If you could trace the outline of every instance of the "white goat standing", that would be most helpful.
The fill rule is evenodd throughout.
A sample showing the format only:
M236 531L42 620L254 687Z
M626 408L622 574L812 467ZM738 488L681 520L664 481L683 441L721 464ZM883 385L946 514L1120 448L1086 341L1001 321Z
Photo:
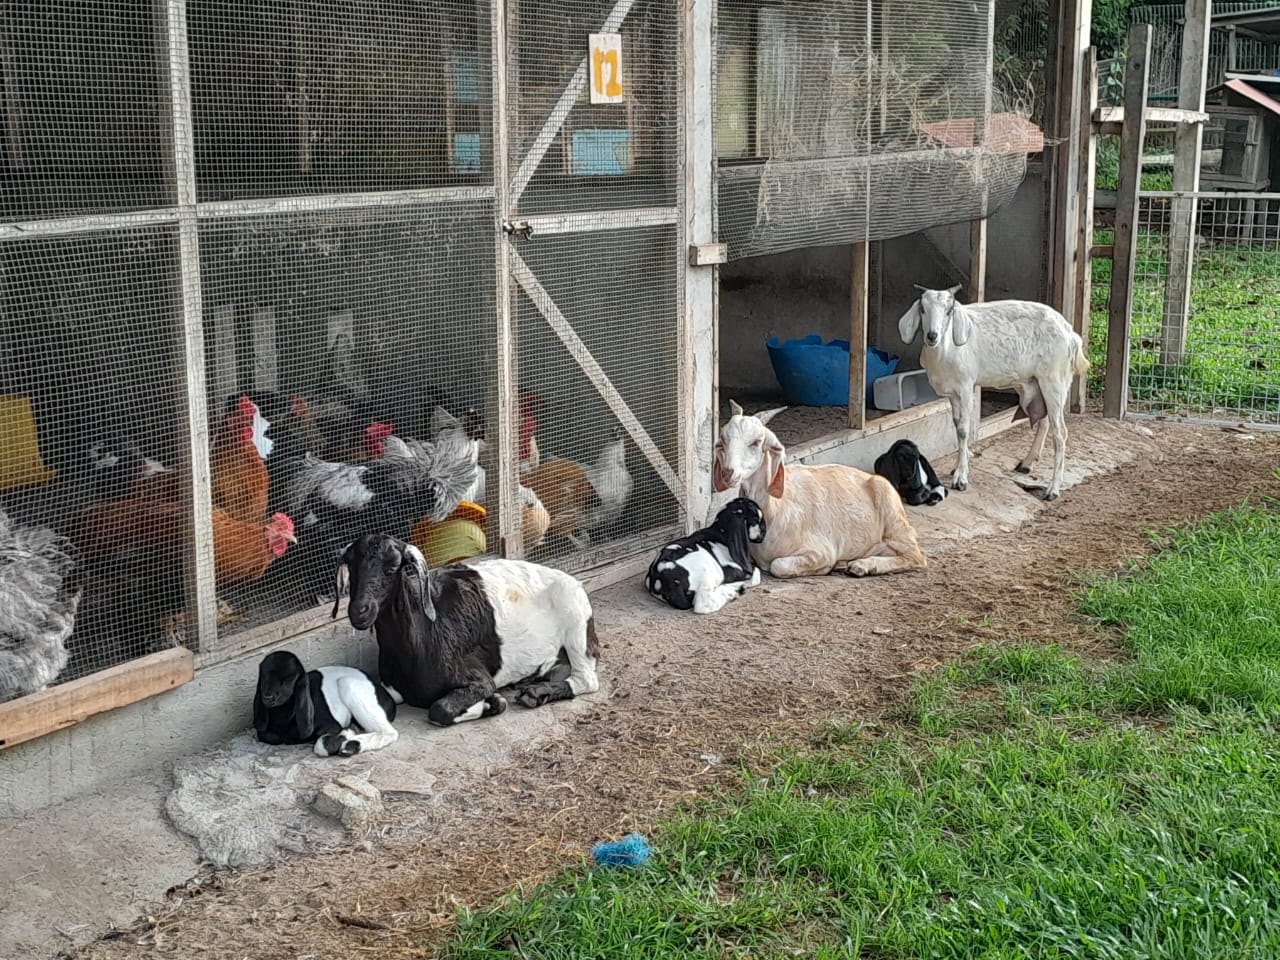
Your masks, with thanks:
M843 465L785 464L785 448L766 424L779 410L747 416L736 402L731 402L731 417L719 433L713 463L713 488L720 492L736 486L740 495L755 501L761 507L767 528L763 542L751 544L751 554L758 565L779 578L829 574L837 569L854 577L925 569L927 562L898 494L886 478Z
M903 343L910 343L922 326L925 340L920 361L936 394L949 398L960 451L952 487L962 492L968 485L969 437L978 438L979 412L974 401L975 388L1014 389L1035 433L1029 453L1014 469L1028 474L1042 452L1047 431L1052 430L1054 446L1054 472L1043 499L1052 500L1060 496L1067 433L1065 412L1073 376L1085 374L1089 368L1080 337L1060 313L1046 305L1032 301L1008 300L963 305L954 300L958 285L947 290L930 290L917 286L923 293L898 322Z

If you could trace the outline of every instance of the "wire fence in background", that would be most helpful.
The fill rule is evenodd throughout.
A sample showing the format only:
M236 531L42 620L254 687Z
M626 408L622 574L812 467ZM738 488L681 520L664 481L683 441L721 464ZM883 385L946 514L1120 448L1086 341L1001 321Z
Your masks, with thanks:
M1181 358L1162 353L1168 268L1168 239L1171 193L1142 193L1140 201L1131 337L1128 411L1138 414L1280 428L1280 194L1197 194L1200 199L1189 306L1185 316L1170 316L1170 321L1186 324L1185 348Z

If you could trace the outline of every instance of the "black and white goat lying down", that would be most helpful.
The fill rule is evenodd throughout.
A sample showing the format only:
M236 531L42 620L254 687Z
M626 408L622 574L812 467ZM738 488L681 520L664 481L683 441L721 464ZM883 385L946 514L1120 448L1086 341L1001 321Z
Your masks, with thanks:
M431 570L418 548L386 534L365 534L347 547L338 566L336 595L341 596L349 579L348 617L357 629L373 628L379 648L379 676L393 695L413 706L427 709L430 722L445 726L503 712L508 704L497 690L510 685L517 689L517 703L530 708L596 691L598 645L591 605L582 584L568 573L525 561L487 559ZM567 679L550 679L563 653L571 669Z
M259 665L259 678L254 700L254 723L259 741L271 744L313 743L318 756L351 756L362 751L377 750L394 742L399 736L392 724L396 714L396 702L383 686L362 670L344 666L328 666L306 672L298 656L286 651L277 651L267 655ZM354 721L364 732L356 733L350 728Z
M760 507L750 498L738 497L722 508L711 525L664 546L650 566L644 582L645 589L677 609L692 610L698 614L713 613L760 582L760 571L751 558L749 543L762 543L768 530Z
M900 439L893 444L888 451L877 458L874 464L874 472L886 478L897 491L905 503L911 505L934 505L946 498L946 488L939 480L932 466L912 440Z

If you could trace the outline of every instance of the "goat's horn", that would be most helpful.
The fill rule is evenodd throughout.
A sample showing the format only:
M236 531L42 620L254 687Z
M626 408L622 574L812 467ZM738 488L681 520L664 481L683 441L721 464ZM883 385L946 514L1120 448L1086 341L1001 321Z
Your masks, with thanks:
M930 288L922 285L913 283L913 287L918 290L922 292L929 292Z

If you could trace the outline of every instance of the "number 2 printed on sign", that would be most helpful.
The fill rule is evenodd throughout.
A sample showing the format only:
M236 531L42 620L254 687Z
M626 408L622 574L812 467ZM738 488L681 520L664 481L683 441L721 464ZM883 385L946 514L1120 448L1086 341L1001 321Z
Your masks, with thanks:
M624 91L621 35L616 33L590 35L590 103L595 104L621 103L625 101Z

